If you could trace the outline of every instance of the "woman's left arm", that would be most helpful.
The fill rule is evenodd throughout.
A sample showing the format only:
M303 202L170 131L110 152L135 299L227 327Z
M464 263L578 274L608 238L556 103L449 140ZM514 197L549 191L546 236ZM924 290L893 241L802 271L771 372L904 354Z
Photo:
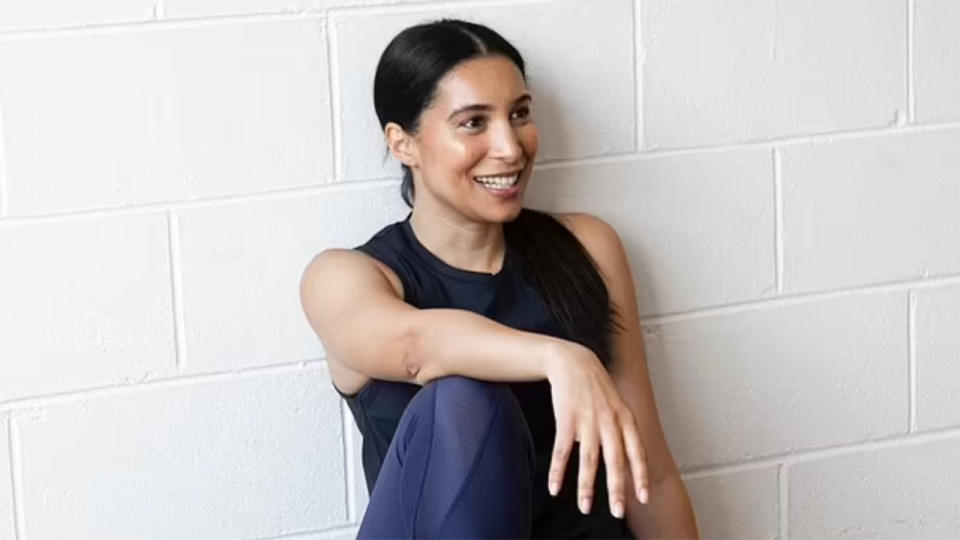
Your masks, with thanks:
M636 419L647 459L650 496L647 504L642 504L633 496L627 496L626 513L627 524L637 538L699 538L691 503L664 436L655 403L652 387L647 370L633 280L623 245L614 229L602 219L586 213L563 214L568 219L572 230L596 262L609 292L611 302L616 306L623 328L617 331L614 339L610 372L616 388ZM635 493L631 475L626 474L626 494Z

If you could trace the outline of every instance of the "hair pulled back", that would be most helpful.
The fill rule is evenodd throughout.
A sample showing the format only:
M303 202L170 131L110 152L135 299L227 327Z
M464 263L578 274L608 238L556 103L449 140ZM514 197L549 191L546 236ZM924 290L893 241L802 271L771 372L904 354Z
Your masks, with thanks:
M524 207L515 220L503 224L505 241L517 259L523 277L537 290L560 327L564 338L581 344L591 349L606 367L612 356L612 343L614 330L621 327L602 278L593 259L573 234L561 223L548 213ZM406 28L393 38L380 57L374 80L374 105L382 130L390 122L396 123L409 133L417 133L421 114L432 102L441 78L461 63L474 58L497 55L511 59L526 80L525 64L518 50L498 33L483 25L455 19L442 19ZM401 196L411 209L415 195L412 170L402 163Z

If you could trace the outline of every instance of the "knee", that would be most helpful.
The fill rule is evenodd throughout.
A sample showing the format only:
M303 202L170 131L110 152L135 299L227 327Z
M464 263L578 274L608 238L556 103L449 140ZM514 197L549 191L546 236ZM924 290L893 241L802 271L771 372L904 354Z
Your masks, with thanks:
M523 455L531 475L535 474L536 466L535 447L529 426L517 399L509 385L505 383L480 380L461 376L447 376L430 381L417 392L405 413L410 415L409 425L430 426L429 430L406 429L402 442L405 449L416 432L429 434L433 444L446 459L469 459L482 447L511 460Z
M523 432L527 429L526 421L518 402L509 386L505 383L481 380L455 375L433 380L427 384L435 394L436 409L434 414L446 425L475 425L479 422L494 421L496 429L505 431L516 430ZM496 415L495 420L489 415Z
M432 380L426 385L435 387L435 391L447 398L451 398L461 401L494 402L505 397L511 391L506 383L481 380L458 375L451 375Z

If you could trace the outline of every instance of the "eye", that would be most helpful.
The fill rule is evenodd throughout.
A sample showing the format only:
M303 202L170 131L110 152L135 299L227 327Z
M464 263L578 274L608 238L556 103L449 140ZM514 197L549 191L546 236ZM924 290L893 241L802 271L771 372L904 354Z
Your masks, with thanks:
M461 122L461 126L470 129L477 129L482 127L485 121L484 117L478 115L471 117L462 123Z
M525 119L529 117L531 113L529 106L522 106L514 111L512 115L513 118L521 119Z

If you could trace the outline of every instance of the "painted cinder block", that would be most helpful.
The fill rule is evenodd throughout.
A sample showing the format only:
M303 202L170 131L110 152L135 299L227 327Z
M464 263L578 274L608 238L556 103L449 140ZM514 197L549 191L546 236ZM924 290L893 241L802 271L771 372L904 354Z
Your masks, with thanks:
M146 29L0 42L0 101L3 105L4 153L9 215L28 215L260 192L318 184L332 177L332 148L324 28L320 19L261 22L236 22Z
M952 285L941 287L925 288L914 291L916 298L915 346L916 350L916 413L917 429L924 430L960 426L960 286Z
M321 390L330 384L323 366L279 373L263 373L126 392L17 413L15 420L23 448L24 530L28 538L70 538L77 539L140 538L224 539L255 538L346 525L343 473L342 428L336 397Z
M620 0L563 0L480 7L446 7L396 13L333 16L334 34L338 69L334 76L339 89L343 176L347 180L400 176L400 165L391 157L386 157L386 148L373 103L373 79L380 55L392 37L407 26L445 17L458 17L488 25L514 44L523 56L527 70L527 80L533 96L533 112L540 134L539 159L568 159L630 151L634 150L635 108L631 2ZM602 88L602 99L597 96L598 88Z
M149 20L153 17L156 0L86 0L82 2L57 2L55 6L47 2L29 2L7 1L0 2L0 30L18 30L99 24L114 24Z
M777 538L779 529L779 495L778 468L774 466L755 469L687 478L684 482L694 510L701 538L739 540L746 539Z
M651 379L664 429L678 465L684 469L731 463L808 449L876 439L906 432L908 417L907 293L848 294L848 295L667 322L646 324L644 337Z
M915 0L913 66L916 121L923 122L954 121L960 119L960 4L954 0Z
M617 231L628 254L637 292L639 310L644 315L660 314L752 300L772 296L775 291L773 164L770 150L750 150L709 152L570 166L559 166L536 170L525 196L525 205L555 211L580 211L594 214L609 222Z
M899 0L802 0L782 2L763 0L705 1L645 0L637 3L641 19L644 149L687 147L886 126L906 116L906 3Z
M186 210L178 216L184 301L185 355L183 366L188 372L209 371L318 359L323 353L322 345L303 314L299 294L299 284L303 270L314 255L327 248L358 246L389 222L402 219L408 210L400 197L398 185L390 184L382 187L357 189L332 189L317 195L302 195L223 204Z
M954 439L911 443L861 451L847 455L820 459L791 466L789 470L789 538L908 538L947 539L960 537L960 440Z
M8 437L8 423L9 415L5 413L0 413L0 538L7 538L12 539L16 538L13 496L11 463L9 450L10 444Z
M173 373L176 362L167 224L164 214L155 213L114 217L88 217L57 221L0 223L0 397L0 401L98 386L127 384Z
M960 181L960 129L859 137L846 140L792 145L782 149L784 289L787 293L838 289L894 281L923 278L934 274L960 272Z
M347 412L349 417L347 422L348 430L348 436L352 438L353 452L349 457L354 472L353 485L353 502L356 514L355 518L358 523L361 522L369 501L362 460L362 436L351 414Z

